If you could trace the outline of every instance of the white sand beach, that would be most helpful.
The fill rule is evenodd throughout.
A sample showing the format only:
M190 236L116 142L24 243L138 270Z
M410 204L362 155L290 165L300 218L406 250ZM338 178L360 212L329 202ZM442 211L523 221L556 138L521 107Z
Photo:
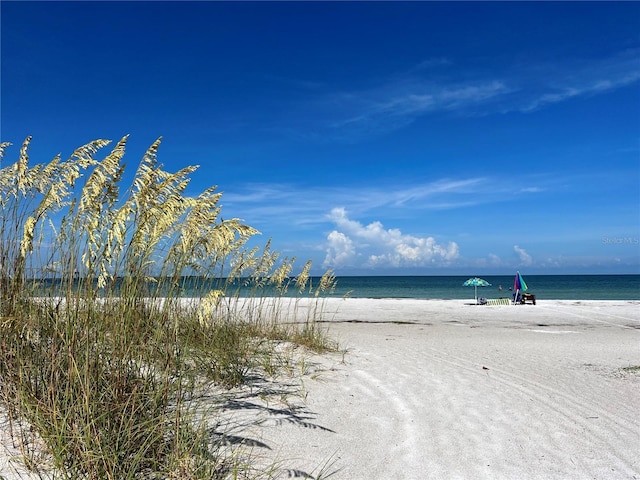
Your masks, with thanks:
M277 464L281 471L275 478L394 479L640 479L640 301L539 301L537 305L497 306L475 306L463 300L330 299L326 305L326 326L344 352L310 356L299 368L303 373L302 384L283 380L281 396L273 386L267 396L255 385L226 405L225 416L233 426L231 442L243 442L260 465ZM6 456L0 455L0 473L8 465Z
M274 403L263 409L251 409L259 424L243 433L254 443L253 454L281 460L282 478L304 478L373 479L640 479L640 302L610 301L538 301L538 305L496 306L467 305L464 301L331 299L326 310L337 312L328 326L347 353L313 357L301 391L305 401L292 410Z

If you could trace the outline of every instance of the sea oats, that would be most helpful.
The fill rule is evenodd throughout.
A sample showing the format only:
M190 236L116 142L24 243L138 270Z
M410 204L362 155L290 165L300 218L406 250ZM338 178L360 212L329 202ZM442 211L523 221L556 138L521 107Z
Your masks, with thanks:
M321 294L327 293L331 293L334 291L336 283L336 279L334 274L332 270L327 270L323 275L320 280L318 287L316 288L315 295L317 298Z
M306 289L307 283L309 279L309 274L312 264L312 260L308 260L304 266L300 274L296 277L295 284L297 289L300 294Z
M290 261L286 256L282 261L280 266L273 272L269 279L269 283L275 287L278 292L282 295L286 294L289 284L290 280L290 276L295 260L294 256Z
M61 159L60 154L57 154L47 165L43 166L40 172L41 186L45 187L56 181L60 175ZM42 191L43 193L45 189L43 187Z
M161 141L161 137L159 137L147 150L144 155L135 174L133 188L134 188L134 192L143 190L145 185L149 183L157 162L156 157L157 151Z
M126 240L127 225L131 217L132 210L129 204L127 202L110 215L110 226L107 232L106 244L105 251L110 252L113 257L117 259L124 248Z
M26 176L28 161L29 160L28 153L28 147L32 137L28 136L24 141L22 145L20 150L19 159L14 165L14 172L17 191L21 191L26 194L27 183L26 185Z
M12 145L12 143L10 142L4 142L0 143L0 159L1 161L4 157L4 152L6 148Z
M174 173L164 171L155 161L160 138L146 152L126 193L121 199L122 161L127 140L125 135L100 162L94 156L111 142L99 139L76 149L68 160L60 162L60 154L47 164L28 166L29 137L21 147L19 161L0 172L0 317L20 320L22 325L2 325L5 336L0 360L4 397L19 415L27 411L34 423L34 435L41 434L65 478L138 478L152 471L162 476L174 471L177 457L187 463L202 453L202 458L216 457L216 441L207 452L211 442L202 442L199 432L190 431L200 380L235 385L243 381L272 344L274 325L246 325L249 320L280 319L280 304L260 299L243 307L232 302L222 311L223 290L210 290L218 275L230 279L223 287L233 285L234 275L253 276L258 283L269 282L282 294L287 291L293 262L272 251L270 239L262 251L246 247L247 241L259 232L238 219L222 220L218 194L213 186L194 198L184 194L197 167L188 167ZM202 297L197 309L185 308L179 297L192 280L201 284L190 293ZM40 298L34 305L28 275L41 279L56 277L55 282L42 282L37 293ZM307 286L310 262L296 279L303 289ZM4 154L6 144L0 144L0 159ZM15 365L19 373L6 375ZM60 217L52 211L65 207ZM148 298L162 295L162 302ZM202 275L183 279L194 272Z
M94 158L95 154L102 148L108 145L112 141L99 139L88 143L80 147L73 152L70 159L75 161L80 168L85 169L96 164L97 162Z
M20 253L23 258L25 258L27 254L31 252L33 248L33 244L34 232L36 224L36 219L30 215L24 223L23 231L23 235L20 244Z
M197 315L198 316L198 320L201 326L207 326L211 324L210 319L216 311L223 297L225 296L224 291L217 289L209 291L203 298Z
M71 159L63 165L61 172L61 182L56 184L56 189L62 192L68 192L80 174L80 168L94 166L93 170L84 184L76 210L76 203L71 204L65 225L72 229L77 242L84 242L85 247L80 255L80 259L89 276L97 275L98 281L98 286L103 288L109 276L108 271L112 258L112 251L105 246L112 247L106 239L109 226L109 218L114 204L118 198L119 191L118 186L123 170L120 161L124 153L124 148L127 137L124 137L102 161L98 162L91 157L98 149L108 144L107 140L93 142L75 152ZM62 238L66 241L70 236L66 235Z
M77 179L81 176L80 172L80 168L77 162L68 161L64 163L65 168L62 173L62 178L66 185L69 185L70 188L73 188Z
M259 247L253 247L250 251L242 250L235 250L236 254L231 260L231 266L232 268L229 274L230 279L234 279L242 277L244 272L251 271L257 262L256 255L259 250Z
M9 168L4 167L0 169L0 192L5 192L9 185L9 181L12 176ZM10 142L4 142L0 144L0 165L1 165L5 152L6 148L12 145ZM0 202L4 203L4 199L5 195L0 195Z
M35 211L34 216L38 221L49 212L54 204L59 204L60 198L58 194L51 187L43 196Z
M272 240L270 238L263 249L263 253L258 260L254 269L251 275L251 281L257 286L262 286L267 280L280 254L276 252L272 252L270 249Z

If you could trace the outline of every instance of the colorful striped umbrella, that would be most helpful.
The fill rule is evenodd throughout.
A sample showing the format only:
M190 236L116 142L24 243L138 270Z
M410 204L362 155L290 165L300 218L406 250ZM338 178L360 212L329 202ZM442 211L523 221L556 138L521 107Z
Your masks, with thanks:
M514 284L513 289L515 292L513 297L514 301L514 304L518 302L519 294L521 292L527 291L528 287L520 274L518 270L517 272L514 280Z
M485 280L477 277L474 277L469 279L463 283L463 286L474 286L475 288L475 298L476 304L478 303L477 294L477 288L478 286L482 287L491 286L491 284Z
M518 270L516 274L514 281L514 285L513 290L517 292L520 291L524 291L528 290L528 287L525 282Z

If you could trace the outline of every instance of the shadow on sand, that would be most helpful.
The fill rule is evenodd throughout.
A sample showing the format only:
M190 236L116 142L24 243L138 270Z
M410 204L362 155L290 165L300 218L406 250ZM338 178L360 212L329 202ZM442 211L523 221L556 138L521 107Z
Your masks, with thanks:
M226 390L213 386L192 399L199 412L197 416L205 422L211 445L228 447L236 452L238 447L244 447L240 451L249 464L276 470L277 474L274 478L298 478L313 479L330 477L338 471L327 471L328 465L320 466L321 473L317 474L285 466L290 459L281 459L267 453L279 450L279 446L261 438L261 429L282 428L290 427L324 431L330 433L336 432L316 422L316 416L304 402L304 394L301 385L291 381L275 380L256 375L249 378L246 385L236 389Z

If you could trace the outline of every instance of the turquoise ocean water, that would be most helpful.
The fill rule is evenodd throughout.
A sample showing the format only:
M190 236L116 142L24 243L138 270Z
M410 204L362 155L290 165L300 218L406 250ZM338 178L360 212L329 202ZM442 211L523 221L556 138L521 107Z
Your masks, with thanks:
M461 286L470 277L456 276L373 276L371 277L338 277L337 288L333 296L342 296L350 292L349 296L356 298L404 298L427 299L474 299L474 288ZM535 294L537 299L612 300L640 300L640 275L523 275L529 292ZM480 277L490 282L492 286L478 288L478 296L488 298L510 297L515 275L508 276L488 276ZM502 285L502 292L498 289Z
M337 287L330 297L375 298L449 299L474 299L474 288L461 286L470 277L462 276L337 276ZM535 294L538 299L614 300L640 300L640 275L523 275L529 292ZM511 297L515 274L505 276L487 276L481 277L493 285L489 287L478 288L478 296L488 298ZM193 278L183 283L184 296L190 296L191 282L200 283ZM269 297L277 293L266 287L256 294ZM244 295L248 289L238 286L239 295ZM319 278L312 278L314 288L319 282ZM296 295L294 291L289 291L288 296Z
M375 298L448 299L474 299L474 287L464 287L463 283L470 277L462 276L337 276L337 287L330 297ZM528 292L535 294L537 299L580 300L640 300L640 275L522 275L528 286ZM182 297L199 296L212 289L225 288L227 296L238 294L242 296L277 296L278 292L268 286L257 290L247 287L240 281L232 285L222 286L224 281L199 277L183 277L180 283ZM493 285L488 287L478 288L478 297L492 298L511 297L515 274L504 276L487 276L481 277ZM39 280L37 293L55 292L60 283L56 280ZM162 296L163 290L169 282L152 283L147 286L155 295ZM299 296L312 296L315 288L319 283L319 278L315 277L311 279L313 288ZM291 287L286 296L295 296L299 294Z

